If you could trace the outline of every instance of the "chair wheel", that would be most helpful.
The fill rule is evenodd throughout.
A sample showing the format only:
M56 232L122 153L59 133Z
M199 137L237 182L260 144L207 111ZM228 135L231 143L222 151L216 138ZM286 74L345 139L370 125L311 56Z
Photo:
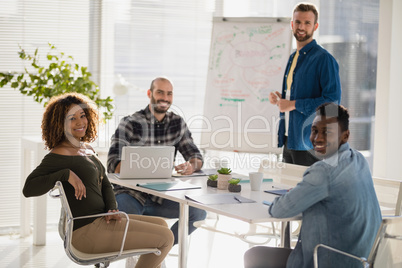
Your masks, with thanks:
M109 261L105 261L107 262L99 263L95 264L94 266L97 268L102 268L100 267L104 268L109 267L110 263Z

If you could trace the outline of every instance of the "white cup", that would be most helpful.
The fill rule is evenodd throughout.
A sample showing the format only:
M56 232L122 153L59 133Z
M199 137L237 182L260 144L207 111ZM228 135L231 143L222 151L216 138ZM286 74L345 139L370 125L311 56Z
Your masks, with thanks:
M250 172L249 174L250 186L252 191L260 191L263 179L263 173L261 172Z

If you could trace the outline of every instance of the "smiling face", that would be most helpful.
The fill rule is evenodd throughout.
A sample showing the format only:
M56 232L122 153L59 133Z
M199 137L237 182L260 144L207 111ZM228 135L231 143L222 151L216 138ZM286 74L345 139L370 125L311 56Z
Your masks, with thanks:
M297 41L304 44L307 44L313 40L313 36L314 32L318 27L318 23L315 22L316 18L313 12L311 11L301 12L303 11L295 11L293 15L293 19L291 23L291 26L293 34Z
M66 136L68 139L72 138L78 141L79 141L85 136L88 125L88 120L86 116L85 111L78 105L74 104L72 105L71 105L69 110L66 116L65 125L65 130Z
M153 89L148 90L148 96L150 99L150 105L151 111L155 112L153 113L165 114L171 106L173 98L173 87L171 83L167 80L156 79L153 83Z
M320 159L324 159L329 157L336 153L341 145L347 142L349 137L349 130L342 131L340 124L338 122L336 117L329 117L318 115L314 119L311 130L310 140L313 145L316 157Z

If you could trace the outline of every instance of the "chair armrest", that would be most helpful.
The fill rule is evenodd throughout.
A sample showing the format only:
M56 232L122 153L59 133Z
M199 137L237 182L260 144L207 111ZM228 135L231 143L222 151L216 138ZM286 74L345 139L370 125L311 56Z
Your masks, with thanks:
M118 211L116 212L110 212L97 214L84 216L75 217L71 219L73 221L79 219L91 218L96 217L102 217L111 215L122 214L126 219L125 229L124 232L120 249L119 254L115 257L118 258L123 252L124 246L127 234L129 223L129 219L128 214L122 211Z
M60 198L60 192L58 193L53 193L60 188L57 187L59 186L56 186L49 191L49 196L53 198Z
M57 181L54 188L50 190L49 195L53 198L59 198L62 202L62 206L65 211L66 211L67 215L67 225L70 230L69 232L71 236L72 234L72 228L74 220L81 219L99 217L121 214L126 218L126 223L121 245L120 250L116 258L120 257L122 255L126 238L129 224L129 218L127 214L127 213L121 211L113 212L102 213L98 214L82 216L77 217L73 217L69 207L68 201L67 201L63 187L61 182ZM68 238L68 243L71 243L70 238ZM55 193L55 192L58 188L59 193Z
M362 257L358 257L340 250L334 248L323 244L319 244L315 246L314 251L314 256L313 254L314 260L314 268L318 268L318 248L322 247L334 252L357 260L361 262L363 267L363 268L368 267L368 263L366 258Z

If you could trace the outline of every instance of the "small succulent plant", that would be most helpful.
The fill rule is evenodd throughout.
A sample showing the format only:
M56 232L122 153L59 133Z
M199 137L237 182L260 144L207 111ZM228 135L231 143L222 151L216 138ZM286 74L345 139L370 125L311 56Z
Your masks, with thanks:
M208 180L215 181L217 180L218 176L219 175L214 174L216 175L210 175L208 176Z
M220 174L227 174L225 175L231 174L232 170L229 168L222 168L216 171Z
M231 184L236 185L242 180L237 178L233 178L227 182L229 182L229 184Z

